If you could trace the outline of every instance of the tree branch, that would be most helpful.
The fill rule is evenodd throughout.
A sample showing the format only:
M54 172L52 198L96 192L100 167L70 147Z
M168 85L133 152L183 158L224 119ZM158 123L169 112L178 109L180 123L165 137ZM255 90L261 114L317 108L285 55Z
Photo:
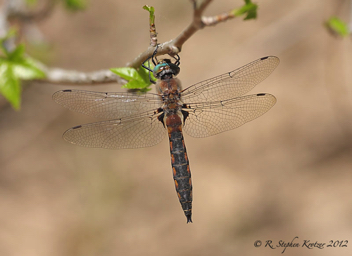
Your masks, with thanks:
M203 12L208 6L212 0L203 0L200 4L195 0L191 0L194 10L192 23L185 29L174 39L168 42L160 44L157 52L156 56L167 54L173 56L181 52L182 47L185 42L194 34L199 30L207 26L213 26L232 18L236 17L231 10L227 13L215 16L209 17L202 16ZM153 54L155 48L150 46L147 50L142 53L131 62L127 64L128 67L139 68L144 61Z
M228 12L230 13L225 13L215 16L206 17L202 17L202 21L204 25L209 26L213 26L219 23L219 22L223 22L236 17L235 16L232 12Z
M142 8L148 11L150 15L149 17L150 33L150 37L151 41L150 42L150 46L155 47L157 46L157 35L155 23L154 7L151 7L147 5L146 5Z
M193 10L194 8L193 16L193 20L191 24L185 29L174 39L170 41L160 44L157 52L156 56L167 54L173 56L177 54L181 51L183 45L194 33L203 28L206 24L202 20L202 15L207 6L209 5L212 0L203 0L200 4L195 0L191 0L191 3L193 3ZM150 46L147 50L142 53L131 62L127 64L128 67L139 68L144 61L153 54L155 48Z
M59 84L70 84L74 85L91 84L114 83L123 84L127 83L127 81L118 76L109 70L103 70L91 72L82 72L57 68L48 68L43 65L42 70L46 73L47 77L45 79L37 80L35 81L39 82Z
M167 42L160 44L157 51L156 56L167 54L173 56L180 52L184 43L199 30L207 26L213 26L219 23L227 20L236 17L232 12L210 17L203 16L203 13L212 1L213 0L190 0L193 5L193 20L177 37ZM127 81L116 75L109 70L102 70L88 73L48 67L41 63L41 68L46 74L46 78L40 81L42 82L60 84L89 84L112 83L116 83L125 84ZM46 6L38 12L29 13L20 8L22 0L7 0L7 19L11 16L23 21L38 21L48 16L55 6L56 0L47 0ZM154 13L150 18L150 46L133 60L125 66L132 67L136 69L140 68L141 64L153 54L157 43L157 35L154 20ZM1 24L1 16L0 18L0 26Z

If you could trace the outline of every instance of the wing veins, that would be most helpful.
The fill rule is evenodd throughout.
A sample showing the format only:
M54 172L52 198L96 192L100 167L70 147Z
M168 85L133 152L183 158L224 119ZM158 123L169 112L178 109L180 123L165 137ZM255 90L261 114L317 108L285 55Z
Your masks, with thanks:
M279 59L274 56L269 56L257 60L235 70L203 81L195 84L183 90L182 95L184 102L191 101L189 100L197 101L212 100L210 101L218 100L222 100L237 97L245 94L270 75L279 63Z
M161 106L161 103L158 95L154 94L137 95L130 93L110 93L75 90L65 90L56 92L53 96L54 101L66 108L79 113L102 119L114 119L134 115L142 111L156 109Z

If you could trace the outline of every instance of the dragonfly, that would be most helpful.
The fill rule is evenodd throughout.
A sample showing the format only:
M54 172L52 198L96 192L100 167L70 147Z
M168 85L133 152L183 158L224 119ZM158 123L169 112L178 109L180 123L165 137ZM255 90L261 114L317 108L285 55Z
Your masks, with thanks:
M157 60L156 56L157 48L153 55L145 61L150 60L155 64L153 69L144 65L141 65L148 70L151 82L155 83L156 93L137 94L126 92L99 92L79 90L62 90L54 93L53 100L64 107L89 116L105 120L76 126L69 129L63 134L63 138L70 143L85 147L112 149L133 149L153 146L159 143L168 135L169 141L173 177L177 194L188 223L192 223L192 185L189 161L183 135L183 131L194 138L203 138L234 129L262 115L275 105L276 99L272 94L260 93L243 96L271 74L279 63L279 58L272 56L263 57L237 69L195 84L183 89L177 76L180 71L180 58L177 54L173 63L170 59ZM151 79L151 72L157 80Z

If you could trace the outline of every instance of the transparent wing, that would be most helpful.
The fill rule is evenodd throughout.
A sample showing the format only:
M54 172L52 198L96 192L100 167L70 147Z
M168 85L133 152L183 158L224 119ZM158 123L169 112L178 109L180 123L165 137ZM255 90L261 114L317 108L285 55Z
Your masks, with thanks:
M128 93L113 93L97 92L77 90L63 90L54 93L53 100L59 104L71 110L94 117L104 119L114 119L134 115L138 113L156 109L160 107L161 103L158 96L154 94L147 94L139 95Z
M210 136L229 130L236 128L252 120L253 120L267 112L276 103L276 99L273 95L261 93L262 94L250 95L236 98L222 101L203 103L187 104L187 108L182 109L189 113L189 115L186 119L183 129L186 133L193 137L198 137L198 138Z
M165 137L166 133L165 129L162 123L158 119L158 115L161 114L150 111L137 116L117 119L113 120L87 124L74 127L66 131L63 136L65 140L73 144L86 147L113 149L122 149L147 147L155 145L159 143Z
M261 58L231 72L229 72L193 85L187 88L182 91L182 98L184 102L198 102L215 101L233 98L243 95L248 92L272 73L279 63L279 57L271 56Z

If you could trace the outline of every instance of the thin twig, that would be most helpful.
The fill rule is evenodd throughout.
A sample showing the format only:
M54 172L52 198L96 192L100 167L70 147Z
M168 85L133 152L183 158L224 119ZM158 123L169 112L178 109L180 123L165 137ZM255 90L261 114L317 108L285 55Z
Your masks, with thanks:
M150 46L155 47L157 46L157 34L156 30L155 23L154 23L150 25L150 37L151 39Z
M157 35L155 23L154 7L144 6L145 9L149 11L150 15L149 21L150 27L150 40L151 38L150 45L152 47L156 47L157 45Z
M47 83L48 82L56 84L71 84L75 85L90 84L115 83L124 84L128 82L109 70L103 70L91 72L82 72L62 69L56 68L50 68L42 67L47 76L46 79L40 80L35 80L38 82L43 82Z
M159 45L158 52L157 50L156 56L167 54L173 56L177 54L181 51L183 45L195 32L204 27L204 23L202 21L202 14L207 6L209 5L212 0L203 0L198 6L196 0L192 0L194 11L193 20L191 24L185 29L181 32L179 36L172 40ZM126 66L137 68L139 68L145 59L146 59L152 55L155 49L150 46L148 49L137 57L130 63Z
M233 13L229 12L230 13L224 13L219 15L207 17L203 16L202 19L203 24L207 26L213 26L219 23L219 22L223 22L236 17L235 16Z
M232 13L228 13L216 16L208 17L202 16L203 12L208 6L212 0L204 0L198 4L196 0L191 0L194 9L193 20L191 24L185 29L174 39L168 42L159 45L158 51L156 56L167 54L173 56L181 52L182 47L185 42L195 33L206 26L213 26L219 23L235 17ZM142 53L126 66L137 68L139 68L143 61L152 55L155 49L150 46L146 51Z
M210 17L204 17L203 14L204 11L213 0L190 0L193 6L193 20L177 37L170 41L159 44L158 50L156 56L167 54L174 56L180 52L184 43L195 33L206 26L213 26L234 17L232 13L227 13ZM59 84L85 84L116 83L125 84L126 81L113 73L109 70L103 70L88 73L47 67L43 63L42 67L47 77L40 81L45 82ZM34 21L40 20L46 17L53 10L56 0L48 0L47 5L41 11L30 13L25 12L20 8L16 9L22 11L14 11L16 8L8 8L7 17L16 17L21 20ZM157 44L157 35L154 22L150 22L150 35L151 41L149 47L132 61L125 66L138 69L144 61L152 55ZM15 2L19 3L24 0L7 0L8 5Z

